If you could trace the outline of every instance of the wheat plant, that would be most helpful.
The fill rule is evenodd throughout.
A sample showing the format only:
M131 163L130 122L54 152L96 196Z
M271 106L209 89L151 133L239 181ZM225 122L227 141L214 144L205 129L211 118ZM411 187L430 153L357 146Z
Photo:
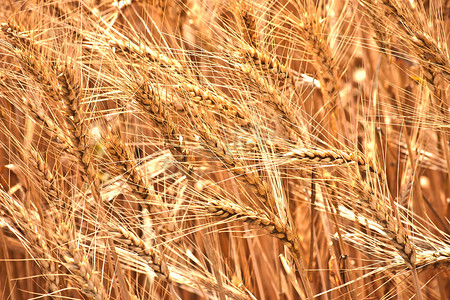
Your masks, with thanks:
M0 299L365 299L448 299L450 295L450 172L450 59L449 55L450 5L444 0L386 0L119 0L4 0L0 8L0 270Z

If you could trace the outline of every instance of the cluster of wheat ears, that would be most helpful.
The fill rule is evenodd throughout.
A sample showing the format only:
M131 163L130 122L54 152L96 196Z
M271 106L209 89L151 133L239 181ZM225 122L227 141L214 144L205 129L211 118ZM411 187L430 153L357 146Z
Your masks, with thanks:
M354 299L448 299L450 288L450 208L450 56L450 1L402 0L154 0L3 0L0 9L0 299Z

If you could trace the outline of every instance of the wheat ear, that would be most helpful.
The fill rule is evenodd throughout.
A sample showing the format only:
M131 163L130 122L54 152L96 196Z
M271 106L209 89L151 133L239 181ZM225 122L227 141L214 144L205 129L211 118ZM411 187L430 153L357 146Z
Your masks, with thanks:
M11 220L11 224L15 224L17 226L24 232L27 244L26 246L28 247L33 258L41 269L44 276L48 283L48 288L51 293L52 298L59 299L60 293L60 279L58 273L58 264L54 257L53 251L49 247L49 241L45 238L46 235L40 225L42 223L37 212L31 211L2 191L0 191L1 196L0 196L3 207L11 210L11 216L15 216ZM20 234L19 230L16 234Z
M297 236L292 230L289 225L273 215L271 215L261 210L257 210L233 203L225 199L215 199L208 200L206 207L209 213L210 213L217 217L234 219L238 220L261 227L288 247L292 254L297 260L299 264L299 271L307 296L312 299L313 295L311 288L307 279L306 273L302 263L303 257L301 251L300 241Z

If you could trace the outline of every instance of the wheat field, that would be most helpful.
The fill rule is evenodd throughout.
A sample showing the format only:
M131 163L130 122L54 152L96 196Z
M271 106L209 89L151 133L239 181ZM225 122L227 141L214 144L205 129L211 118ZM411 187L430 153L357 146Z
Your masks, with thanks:
M1 0L0 8L0 299L287 299L449 299L450 295L450 84L450 3L438 0L229 0L84 0Z

